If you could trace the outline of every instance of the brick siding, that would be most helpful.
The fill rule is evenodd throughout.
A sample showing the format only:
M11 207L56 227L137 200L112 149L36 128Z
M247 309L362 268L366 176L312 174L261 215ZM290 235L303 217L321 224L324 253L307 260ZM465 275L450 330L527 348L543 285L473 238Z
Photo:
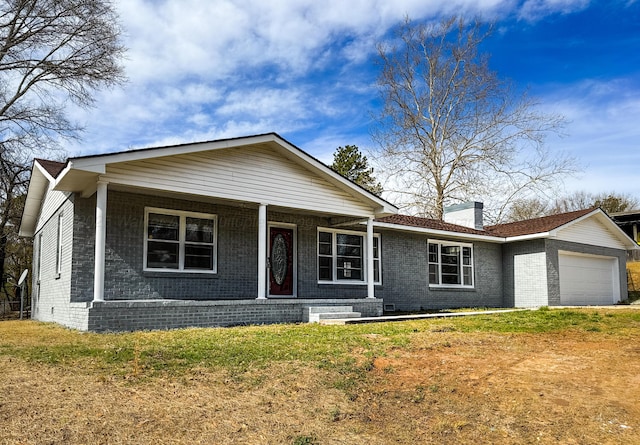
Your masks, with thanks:
M347 305L352 306L353 310L369 317L382 315L382 307L383 303L381 299L346 299L322 300L320 304L316 299L278 300L254 300L236 301L184 301L174 300L152 301L115 301L95 302L89 310L89 320L88 329L95 332L170 329L193 327L201 327L269 324L302 322L304 309L313 305L329 306L334 305L342 306Z
M383 298L386 306L393 304L396 311L406 311L465 307L503 307L502 292L501 245L483 242L473 242L474 282L474 289L450 289L429 287L428 282L427 235L396 231L382 231L381 235L383 286L377 286L376 297Z

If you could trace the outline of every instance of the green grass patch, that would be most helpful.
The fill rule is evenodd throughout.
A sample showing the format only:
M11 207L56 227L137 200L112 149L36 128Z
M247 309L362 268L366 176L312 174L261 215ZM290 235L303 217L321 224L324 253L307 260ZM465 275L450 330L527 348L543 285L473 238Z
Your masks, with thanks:
M442 335L442 341L434 346L445 347L450 331L458 334L468 332L523 333L544 333L570 330L611 335L625 335L640 326L640 311L625 309L610 310L568 309L559 310L544 308L539 310L449 318L338 326L323 326L315 324L298 324L225 328L195 329L108 334L81 333L50 324L27 321L8 321L0 323L0 356L21 358L30 362L66 367L89 372L107 370L112 375L151 376L165 374L181 374L188 370L202 367L222 370L237 375L249 370L265 368L279 362L295 362L312 363L320 369L331 370L337 377L335 386L348 391L353 389L357 381L373 368L374 359L399 349L410 348L413 341L419 339L421 334Z

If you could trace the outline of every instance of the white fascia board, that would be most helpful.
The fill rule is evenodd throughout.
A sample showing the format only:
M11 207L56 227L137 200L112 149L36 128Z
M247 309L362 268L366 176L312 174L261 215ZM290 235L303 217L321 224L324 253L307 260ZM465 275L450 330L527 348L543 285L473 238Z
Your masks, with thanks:
M480 241L484 241L494 243L503 243L507 240L505 238L487 235L468 234L459 232L454 232L442 230L431 229L419 227L379 222L374 222L374 227L410 232L420 233L435 236Z
M538 233L530 234L504 238L505 242L513 242L530 240L548 238L553 238L556 236L551 232L542 232Z
M37 222L40 213L43 200L45 196L46 192L53 180L50 174L35 160L30 179L19 230L19 237L31 237L34 235Z
M270 134L262 135L216 141L187 143L173 146L155 147L136 149L117 153L71 158L70 162L75 170L82 170L101 174L105 174L105 165L115 163L136 161L154 158L222 149L275 141L274 135Z

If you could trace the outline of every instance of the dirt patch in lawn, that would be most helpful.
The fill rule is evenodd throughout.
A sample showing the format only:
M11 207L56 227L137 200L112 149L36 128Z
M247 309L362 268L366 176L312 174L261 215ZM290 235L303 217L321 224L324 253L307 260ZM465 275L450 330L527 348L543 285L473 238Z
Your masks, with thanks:
M438 350L400 351L394 356L377 359L375 365L378 378L376 391L371 394L372 418L379 416L404 426L399 428L412 431L413 437L423 443L564 443L569 444L640 443L640 365L640 346L626 341L604 340L597 336L565 333L561 335L463 336L450 342L449 346ZM401 416L394 415L394 406L401 412Z
M390 443L523 444L609 444L640 443L640 344L628 336L610 336L602 332L572 332L533 334L435 332L425 323L406 346L392 346L383 356L372 357L352 352L360 374L345 375L314 363L287 361L237 373L198 368L183 375L147 378L107 375L90 366L75 370L52 365L35 364L5 355L0 357L0 444L237 444L386 444Z

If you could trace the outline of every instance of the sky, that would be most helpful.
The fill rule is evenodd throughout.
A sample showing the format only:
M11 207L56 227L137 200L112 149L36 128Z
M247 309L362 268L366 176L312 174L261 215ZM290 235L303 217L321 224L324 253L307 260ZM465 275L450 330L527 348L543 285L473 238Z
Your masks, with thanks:
M495 32L481 49L491 56L489 67L535 97L543 110L564 115L568 122L561 135L551 135L545 143L552 151L576 157L582 172L566 181L566 191L583 190L594 193L612 191L640 196L640 0L268 0L115 0L128 50L124 63L128 82L122 87L99 92L94 110L70 109L70 115L86 128L81 142L68 146L69 156L75 156L274 132L329 165L336 147L355 144L365 153L376 148L370 136L380 104L376 81L379 71L375 45L390 38L395 28L408 16L415 22L439 21L454 14L494 22Z

